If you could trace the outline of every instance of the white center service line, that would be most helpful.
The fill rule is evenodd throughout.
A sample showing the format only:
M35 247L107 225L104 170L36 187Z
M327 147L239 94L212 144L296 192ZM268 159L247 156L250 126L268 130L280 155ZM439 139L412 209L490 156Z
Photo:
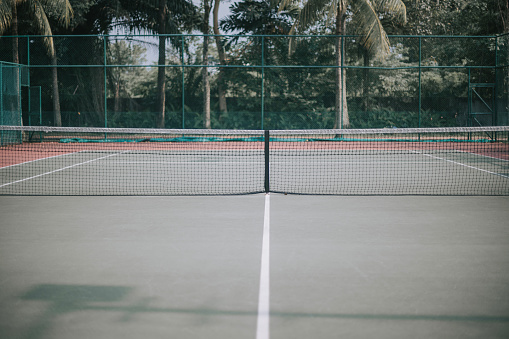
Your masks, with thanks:
M270 280L269 276L270 266L269 264L270 260L270 195L268 192L265 197L264 223L262 243L261 269L260 280L258 310L257 324L256 339L269 339L270 337L269 325L270 311Z
M26 178L7 183L0 185L0 188L6 186L22 182L40 177L47 175L65 170L71 168L89 163L96 161L114 156L121 154L126 152L122 152L120 153L112 154L98 158L75 164L61 168L51 171L40 174Z

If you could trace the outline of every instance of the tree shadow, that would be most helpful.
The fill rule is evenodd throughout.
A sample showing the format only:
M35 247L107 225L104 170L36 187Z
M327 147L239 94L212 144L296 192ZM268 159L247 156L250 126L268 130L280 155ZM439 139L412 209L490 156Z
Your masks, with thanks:
M36 286L19 298L26 301L44 301L48 303L45 310L25 331L19 338L26 339L43 339L51 329L55 320L62 315L78 311L116 312L121 314L120 321L125 322L131 321L136 314L158 313L173 314L186 314L198 316L247 316L256 317L258 314L256 310L245 311L208 308L186 308L156 307L150 305L152 298L141 298L127 305L117 303L124 300L134 288L125 286L75 285L42 284ZM451 322L487 323L509 323L509 315L474 315L406 314L382 314L328 313L300 312L271 310L270 317L272 318L337 319L405 321L428 321Z
M36 286L20 297L22 300L39 301L45 301L49 303L44 313L39 316L36 321L27 328L25 333L20 337L24 339L37 339L45 337L45 334L50 330L55 319L59 316L68 313L80 310L87 309L91 303L114 303L122 300L131 292L131 287L119 286L81 285L42 284Z

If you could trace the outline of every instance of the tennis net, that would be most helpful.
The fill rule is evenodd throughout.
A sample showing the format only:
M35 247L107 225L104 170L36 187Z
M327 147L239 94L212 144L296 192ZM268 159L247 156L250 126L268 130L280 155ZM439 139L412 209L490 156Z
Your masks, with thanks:
M176 130L0 126L0 137L7 136L0 146L0 195L221 195L271 192L301 194L361 195L509 195L509 127L449 128L419 129L245 131L229 130Z

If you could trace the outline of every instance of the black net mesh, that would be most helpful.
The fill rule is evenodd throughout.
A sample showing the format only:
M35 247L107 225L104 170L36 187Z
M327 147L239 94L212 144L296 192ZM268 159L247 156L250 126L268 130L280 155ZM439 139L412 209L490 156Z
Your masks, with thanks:
M9 195L217 195L274 192L302 194L368 195L509 195L509 127L435 128L429 129L319 130L281 131L195 130L15 127L4 126L1 133L13 132L24 136L18 144L0 146L0 194Z

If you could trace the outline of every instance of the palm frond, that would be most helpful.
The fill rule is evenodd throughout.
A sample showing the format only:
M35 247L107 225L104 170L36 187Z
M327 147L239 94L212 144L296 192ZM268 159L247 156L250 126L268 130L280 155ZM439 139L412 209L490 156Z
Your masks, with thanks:
M271 0L271 4L279 9L278 10L278 11L282 11L296 1L294 0Z
M302 27L306 28L314 24L322 18L322 14L324 10L329 12L329 16L330 18L334 17L336 12L337 8L338 1L344 1L342 0L308 0L305 4L300 13L298 21Z
M397 20L403 23L406 23L406 7L402 0L370 0L377 13L386 13L391 15Z
M4 33L11 24L12 20L12 7L14 4L12 0L0 0L0 35Z
M59 21L64 27L68 27L74 14L70 3L69 0L54 0L53 3L57 12L59 17Z
M69 0L30 0L31 6L36 6L37 3L41 5L44 9L45 13L53 13L49 15L54 15L60 24L65 27L68 27L74 14L73 15L73 10Z
M155 33L159 33L159 1L155 0L120 0L121 7L123 11L122 15L126 18L123 23L130 31L143 30L147 30ZM166 24L166 34L180 33L183 28L190 29L184 25L189 22L192 27L197 27L198 23L197 18L197 7L189 0L167 0L166 5L166 11L168 12ZM178 29L171 27L179 27ZM201 18L199 22L201 23Z
M292 26L288 35L294 35L299 28L304 29L315 24L318 20L322 19L324 10L330 12L326 17L333 18L337 9L337 5L338 1L345 1L343 0L308 0L300 11L297 19ZM282 11L290 6L295 0L280 0L279 8L278 11ZM291 37L289 41L289 54L293 53L296 47L296 43L295 38Z
M49 54L53 56L55 52L53 43L53 39L51 38L52 32L50 24L45 11L43 5L40 1L32 1L31 6L34 23L37 27L40 34L45 36L43 39L44 44L48 50Z
M377 11L370 0L357 0L351 2L351 8L356 19L357 19L358 25L356 34L358 34L362 36L360 44L371 53L379 52L386 55L389 51L389 40L385 32L379 19Z

